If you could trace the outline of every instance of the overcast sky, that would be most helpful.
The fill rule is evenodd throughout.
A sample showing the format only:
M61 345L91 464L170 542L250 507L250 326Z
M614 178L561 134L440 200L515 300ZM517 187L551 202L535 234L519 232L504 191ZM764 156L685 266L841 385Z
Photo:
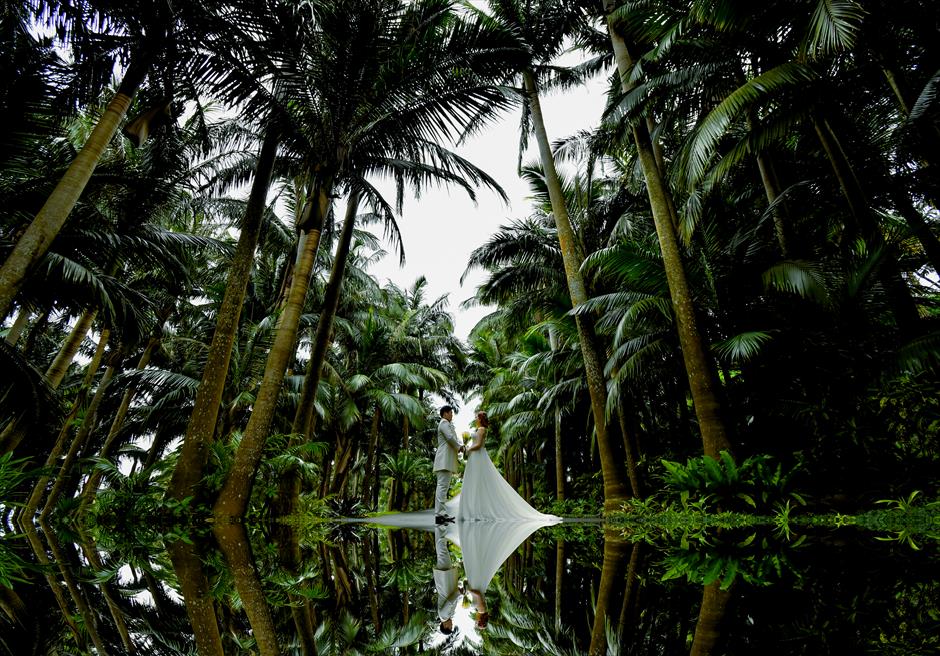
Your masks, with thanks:
M455 316L455 334L465 340L476 323L491 310L486 308L459 309L461 302L470 297L485 276L478 270L470 274L461 288L460 281L471 252L484 243L504 224L515 218L523 218L529 214L528 187L517 175L520 109L502 115L502 119L457 149L458 153L485 171L497 181L509 197L509 205L488 189L479 189L475 205L461 189L428 189L419 199L407 198L399 223L406 254L406 265L400 268L389 244L384 247L391 254L369 270L383 285L387 279L404 288L410 287L421 274L428 278L428 301L445 294L449 296L451 313ZM599 77L585 87L570 92L553 94L543 98L542 103L549 139L553 141L599 124L606 81ZM524 164L536 158L534 137L530 137ZM395 198L391 191L387 198Z

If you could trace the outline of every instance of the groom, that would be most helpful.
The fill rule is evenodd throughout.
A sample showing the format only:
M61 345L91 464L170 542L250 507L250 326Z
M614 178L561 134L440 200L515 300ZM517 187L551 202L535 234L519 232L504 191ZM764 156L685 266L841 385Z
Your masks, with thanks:
M446 515L445 508L452 476L457 472L457 453L465 448L459 442L452 422L454 411L451 405L443 405L440 410L441 421L439 423L437 431L437 448L434 461L434 470L437 480L435 499L435 524L442 524L453 520L452 516Z

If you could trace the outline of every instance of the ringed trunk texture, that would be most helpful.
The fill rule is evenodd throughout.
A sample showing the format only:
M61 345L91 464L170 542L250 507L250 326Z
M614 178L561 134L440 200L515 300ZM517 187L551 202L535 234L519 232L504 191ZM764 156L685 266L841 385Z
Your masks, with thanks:
M306 439L311 439L311 425L313 421L314 401L322 373L322 367L332 331L332 326L338 307L340 293L343 281L360 199L360 192L353 188L348 199L347 208L328 284L325 293L323 305L317 327L298 406L293 422L291 432L295 434L303 434Z
M282 387L287 367L294 355L298 333L298 329L319 244L323 217L328 209L329 199L328 190L321 190L318 211L320 226L311 229L299 244L299 254L286 304L277 323L275 338L268 355L262 381L247 425L238 448L232 468L215 505L216 517L242 518L246 512L254 479L275 412L277 400Z
M244 220L228 278L225 295L218 316L215 331L200 385L198 389L192 416L188 425L181 452L167 493L169 497L179 500L195 494L208 458L209 448L213 440L233 345L237 332L247 286L266 206L267 197L277 152L279 138L274 129L269 128L262 144Z
M716 385L701 333L698 328L693 304L670 211L671 195L657 165L646 125L636 125L632 130L645 180L676 318L677 329L694 406L702 437L704 455L716 459L722 450L730 451L730 444L721 414ZM626 44L615 28L613 16L608 15L607 22L623 91L630 92L629 71L633 64ZM612 0L605 0L605 10L609 13L613 8Z
M523 73L524 81L541 160L549 192L572 305L575 309L587 300L586 288L580 272L582 258L577 251L575 234L571 225L545 126L541 108L537 83L533 72L527 69ZM603 360L597 346L592 323L588 316L575 316L591 401L604 484L605 510L615 510L628 495L624 485L622 468L616 460L609 438L606 421L607 390L603 372Z
M44 256L55 237L59 233L86 186L107 147L124 117L133 98L146 75L149 64L144 61L131 63L120 86L85 143L43 206L17 242L13 250L0 268L0 317L6 316L16 295L22 287L31 268Z
M195 636L197 651L200 656L225 656L220 634L218 622L207 578L203 570L200 558L194 546L181 541L168 542L166 547L179 582L187 613Z

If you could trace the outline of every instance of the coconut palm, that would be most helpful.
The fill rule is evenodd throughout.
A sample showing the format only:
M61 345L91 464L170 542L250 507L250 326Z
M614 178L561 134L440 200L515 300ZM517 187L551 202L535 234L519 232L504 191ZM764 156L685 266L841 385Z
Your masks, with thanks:
M334 173L333 188L348 189L347 205L298 409L291 432L309 436L313 413L313 399L317 389L343 281L360 199L369 202L393 227L394 211L367 179L372 175L390 175L402 191L406 183L416 190L432 182L455 184L473 194L472 185L481 183L498 188L489 176L438 143L459 133L460 117L477 113L490 103L505 104L504 98L480 75L495 66L487 61L489 45L482 27L456 21L448 2L428 0L410 5L393 2L362 2L340 8L328 2L314 11L316 22L310 26L319 34L315 74L325 81L312 105L315 133L321 140L319 153L326 159L316 166ZM215 508L220 514L239 516L245 511L270 416L266 410L246 429L236 461ZM268 385L263 389L267 402L261 409L272 406L280 385L284 365L272 363ZM455 65L462 73L454 77Z

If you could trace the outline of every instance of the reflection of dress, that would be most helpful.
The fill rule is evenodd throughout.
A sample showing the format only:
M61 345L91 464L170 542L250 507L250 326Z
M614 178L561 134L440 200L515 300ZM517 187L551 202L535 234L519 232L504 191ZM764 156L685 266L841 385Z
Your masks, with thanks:
M468 452L456 518L458 522L486 520L490 521L521 520L560 521L557 516L540 513L531 507L512 487L497 470L484 447ZM474 439L481 439L478 432Z

